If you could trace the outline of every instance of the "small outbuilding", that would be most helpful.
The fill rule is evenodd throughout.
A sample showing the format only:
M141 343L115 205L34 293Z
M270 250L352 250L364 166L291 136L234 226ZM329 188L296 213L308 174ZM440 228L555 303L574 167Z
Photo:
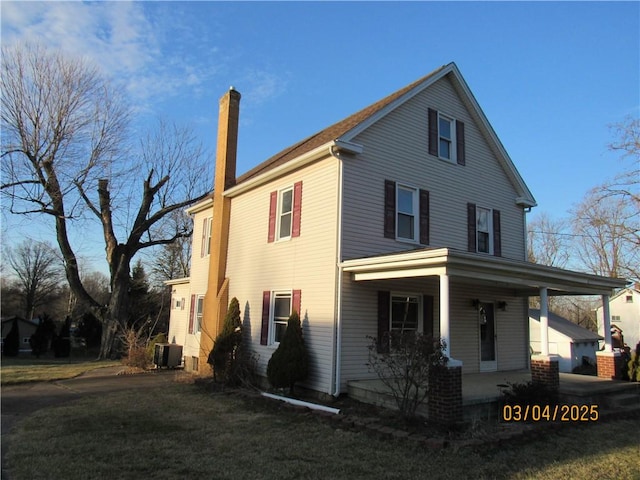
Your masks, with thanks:
M559 372L571 373L573 369L582 365L587 362L595 366L599 341L603 338L595 333L560 316L549 312L548 317L549 353L559 355ZM529 309L530 341L531 348L534 353L541 352L540 337L540 309Z

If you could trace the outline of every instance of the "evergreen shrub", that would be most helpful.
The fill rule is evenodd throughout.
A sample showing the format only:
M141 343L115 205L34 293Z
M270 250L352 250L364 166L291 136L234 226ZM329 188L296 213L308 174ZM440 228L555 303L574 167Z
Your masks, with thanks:
M271 385L276 388L289 388L289 393L293 394L294 387L295 383L305 380L308 375L308 362L307 353L302 333L300 319L298 313L294 310L288 320L287 327L282 340L270 359L267 368L267 376Z

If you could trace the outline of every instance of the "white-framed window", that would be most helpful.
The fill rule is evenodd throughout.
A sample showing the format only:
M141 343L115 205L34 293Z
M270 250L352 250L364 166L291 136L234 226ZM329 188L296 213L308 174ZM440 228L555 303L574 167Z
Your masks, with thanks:
M478 207L476 209L476 251L483 253L493 253L493 241L492 234L493 230L492 225L492 211L486 208Z
M390 331L405 332L412 331L417 332L422 331L421 320L421 306L422 296L418 294L404 293L392 293L390 304Z
M181 298L180 305L180 309L183 310L185 309L185 298L183 298L185 297Z
M277 239L280 240L291 238L292 232L293 208L293 187L279 191L278 205L277 226Z
M203 219L203 225L201 245L201 257L210 255L211 244L212 224L212 216L207 218Z
M292 306L293 298L292 291L274 291L271 299L270 318L271 325L269 329L271 335L270 344L276 344L280 342L284 336L287 326L288 320L292 312Z
M631 295L627 295L625 299L626 303L633 303L633 296Z
M397 185L396 196L396 238L416 242L418 241L419 223L419 206L418 189L402 185Z
M440 113L438 113L438 157L445 159L455 161L456 157L456 141L455 134L456 136L455 120Z
M621 320L621 316L617 315L612 315L611 317L611 321L614 322L620 322Z
M197 333L201 331L201 327L202 323L204 306L204 295L199 295L196 297L195 308L195 312L193 333Z

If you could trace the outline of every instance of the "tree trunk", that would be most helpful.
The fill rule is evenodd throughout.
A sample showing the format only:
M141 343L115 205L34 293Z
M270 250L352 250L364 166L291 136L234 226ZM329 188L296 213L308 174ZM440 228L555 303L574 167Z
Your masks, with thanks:
M120 353L120 343L118 335L122 328L128 326L129 314L129 298L130 266L131 256L122 250L125 250L123 245L118 245L115 261L112 265L111 280L111 294L109 303L106 314L103 320L103 325L100 354L98 357L104 359L117 357Z

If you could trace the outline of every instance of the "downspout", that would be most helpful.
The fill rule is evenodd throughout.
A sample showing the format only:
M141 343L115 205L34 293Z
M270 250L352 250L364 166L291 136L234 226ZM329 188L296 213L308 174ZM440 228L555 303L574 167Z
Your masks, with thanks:
M338 191L337 200L337 217L336 262L337 269L336 282L336 291L334 323L334 336L333 334L334 346L333 369L334 386L332 396L337 397L341 393L340 389L341 379L340 375L341 365L341 336L342 290L343 269L342 264L342 213L343 191L343 165L342 161L339 157L339 153L334 153L335 144L329 147L329 154L337 160Z

